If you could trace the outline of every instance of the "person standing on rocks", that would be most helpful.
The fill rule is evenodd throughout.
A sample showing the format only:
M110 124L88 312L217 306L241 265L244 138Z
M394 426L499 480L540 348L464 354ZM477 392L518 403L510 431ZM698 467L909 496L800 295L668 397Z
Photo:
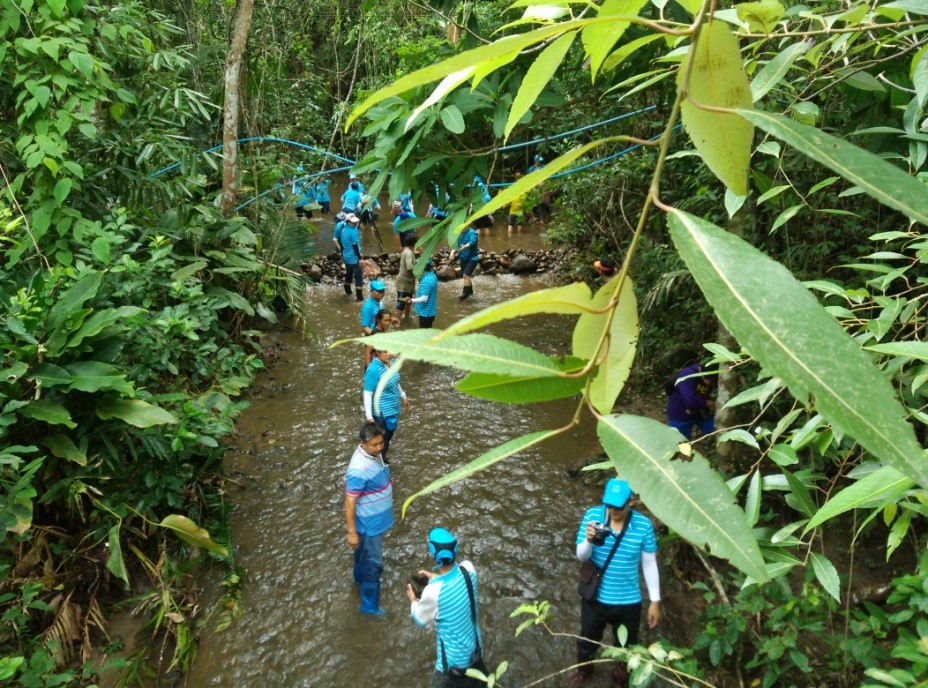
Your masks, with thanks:
M353 572L354 582L360 587L361 603L359 612L382 618L386 613L379 605L381 578L383 567L382 544L383 536L394 524L390 471L381 454L384 444L384 430L375 424L365 424L360 431L360 443L349 462L346 474L345 513L348 546L354 551L354 563Z
M656 556L657 545L653 525L649 519L631 509L632 491L627 481L613 478L607 482L601 505L588 508L581 522L576 537L576 557L582 562L590 560L599 569L600 583L593 600L582 599L580 631L577 643L577 668L569 677L567 687L573 688L584 684L593 674L596 665L592 661L603 637L607 625L611 625L617 643L619 626L624 626L627 632L626 646L637 644L642 611L642 601L639 578L639 564L643 572L650 602L646 619L650 628L657 627L661 617L659 573ZM613 669L612 688L629 688L627 663L618 662Z
M456 562L458 544L452 533L443 528L436 528L429 532L429 552L438 566L434 571L420 571L419 575L429 578L421 593L421 598L417 597L411 585L407 585L407 594L411 607L411 616L418 626L424 626L434 623L436 631L436 660L430 688L476 688L487 685L482 681L466 677L466 669L473 668L488 674L483 657L483 645L478 620L477 574L471 561Z
M410 313L410 299L415 291L416 283L414 271L416 260L414 249L417 239L414 232L404 234L401 239L402 249L396 280L397 298L396 313L402 312L404 320L408 320Z
M375 349L373 358L364 373L363 394L364 409L367 422L375 423L384 430L383 435L384 444L381 452L385 462L389 463L388 453L390 444L398 425L398 418L401 410L408 411L410 406L407 396L401 386L399 372L390 370L393 355L389 352ZM388 374L388 380L379 397L375 399L375 393L381 378Z
M434 264L430 258L425 264L423 274L420 280L416 298L407 298L407 302L414 304L414 309L419 319L419 328L429 328L433 326L437 313L438 279L434 271Z
M363 275L360 264L361 256L360 239L358 229L361 220L352 213L348 213L338 236L343 261L345 265L344 290L346 294L351 294L351 283L353 277L355 288L356 301L363 301Z
M472 275L479 262L479 236L474 227L470 227L459 235L457 252L452 251L449 258L454 260L456 252L460 261L463 281L463 290L458 300L465 300L473 295L473 288Z

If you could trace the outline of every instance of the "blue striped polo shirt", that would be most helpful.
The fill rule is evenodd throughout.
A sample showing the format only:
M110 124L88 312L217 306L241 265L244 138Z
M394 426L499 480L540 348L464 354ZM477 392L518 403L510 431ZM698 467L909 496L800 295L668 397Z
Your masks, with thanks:
M369 536L377 536L389 530L394 524L392 505L392 486L389 466L384 464L380 456L374 457L368 454L359 446L350 459L346 475L346 494L357 498L355 514L357 533Z
M375 395L373 401L373 413L377 416L384 417L398 416L401 407L400 382L399 372L388 372L389 368L379 359L375 357L368 366L364 375L363 391L374 393L381 378L384 374L389 374L390 376L379 398Z
M342 256L343 262L347 265L356 265L359 261L352 244L357 244L359 253L361 251L360 240L357 227L345 222L342 226L339 236L339 240L342 247Z
M414 309L417 315L423 317L435 317L437 313L438 279L434 272L427 272L422 275L417 292L417 297L424 295L429 296L425 302L414 304Z
M455 566L446 573L432 578L422 593L421 600L412 605L412 615L417 624L425 626L434 620L436 629L436 670L445 671L451 667L467 668L476 647L476 641L479 636L479 628L473 622L468 592L464 577L466 569L473 585L475 609L479 617L478 589L477 576L471 562L465 561ZM448 667L442 665L442 644Z
M630 511L628 528L617 550L602 577L597 597L598 602L610 605L640 604L642 599L639 580L641 552L656 553L657 546L653 525L648 518L634 511ZM591 521L606 522L607 518L605 506L601 505L587 509L577 533L576 545L586 540L586 524ZM597 567L602 568L615 542L616 534L610 533L602 546L593 546L592 561Z

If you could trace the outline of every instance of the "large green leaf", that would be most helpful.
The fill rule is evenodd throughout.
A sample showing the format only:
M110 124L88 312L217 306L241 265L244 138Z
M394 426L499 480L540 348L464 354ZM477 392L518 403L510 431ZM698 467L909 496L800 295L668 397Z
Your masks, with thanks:
M867 345L865 349L879 353L924 361L928 362L928 342L922 341L899 341L882 344Z
M124 371L112 365L95 361L80 361L65 366L65 370L70 374L70 383L69 388L87 392L94 392L111 389L131 397L135 393L131 384L126 380Z
M586 384L586 377L515 377L507 375L495 375L480 373L470 373L455 385L456 390L476 397L506 403L530 403L565 398L581 392ZM585 366L587 360L571 357L563 361L555 359L555 365L565 373L576 373Z
M888 501L897 499L915 486L915 482L892 467L886 466L870 473L832 496L815 514L808 523L805 530L807 532L828 520L851 509L877 506Z
M589 360L595 356L601 340L605 334L605 357L598 361L599 369L589 387L589 400L600 413L606 414L610 412L629 375L636 350L638 335L638 323L637 304L631 279L626 277L616 306L612 313L585 313L579 318L572 335L572 349L575 356ZM593 300L593 309L600 311L605 310L612 299L620 277L616 276L599 289Z
M78 448L71 438L66 435L57 433L43 439L42 442L56 457L64 458L83 466L87 464L87 457L85 451Z
M64 368L50 363L41 363L35 367L30 377L35 380L41 383L43 387L48 388L67 385L71 383L71 376Z
M67 348L74 348L81 344L84 339L95 336L105 329L118 323L125 326L127 320L139 313L144 312L143 308L125 306L115 309L106 309L95 312L83 322L79 329L71 335L67 343Z
M176 417L165 409L141 400L131 399L113 399L102 401L96 408L97 416L104 420L116 418L136 427L143 428L165 424L174 424L178 422Z
M681 104L682 121L699 154L710 169L731 191L740 196L746 196L748 192L747 181L754 130L751 124L737 115L702 109L701 104L717 108L749 108L753 101L737 40L723 21L717 20L704 24L697 38L695 50L691 49L681 65L678 76L678 89L686 88L685 97Z
M46 422L50 424L61 424L71 429L75 428L76 424L71 420L71 416L68 410L59 402L49 399L39 399L31 402L17 411L21 414L26 417Z
M346 122L346 132L358 117L375 105L389 98L463 70L481 65L501 57L500 66L510 60L515 53L557 35L578 29L603 20L592 18L571 21L543 27L528 32L506 36L492 43L460 53L444 61L416 71L397 80L390 85L377 91L370 96L353 111Z
M542 51L530 67L524 78L510 110L505 129L506 140L512 131L536 100L550 80L561 63L576 37L575 31L559 37Z
M871 453L928 487L928 468L912 428L905 420L905 410L896 397L889 381L872 363L856 342L829 316L812 294L783 267L738 237L702 219L674 209L669 214L671 234L679 252L720 320L742 345L766 369L784 382L798 401L812 405L836 427L853 437Z
M556 376L561 373L548 357L523 345L491 335L482 333L466 334L443 339L437 337L440 331L432 329L382 333L353 340L412 359L453 367L473 372L532 377Z
M160 522L160 526L172 530L179 538L187 543L224 557L228 556L228 549L212 540L208 531L198 525L188 517L177 514L172 514L167 516Z
M108 543L109 554L106 564L108 570L116 577L124 581L128 588L129 582L121 547L120 538L120 525L118 524L111 527L108 532Z
M80 279L63 293L56 301L55 305L50 309L48 319L48 330L53 331L60 327L80 309L87 300L95 296L102 282L103 273L95 271Z
M714 556L726 559L756 582L768 581L768 574L759 547L743 512L735 503L733 494L720 476L701 455L696 454L690 459L674 458L683 439L678 431L652 419L628 415L608 415L598 421L598 434L619 475L627 478L634 489L657 517L698 548L707 544Z
M840 603L840 580L835 566L825 556L815 553L811 553L811 560L814 572L819 582L826 591L831 596Z
M611 23L591 25L582 31L582 39L585 50L590 57L591 78L595 81L598 72L612 49L621 38L630 25L630 21L620 21L621 17L636 17L644 6L648 4L648 0L604 0L599 9L599 16L613 19Z
M494 448L464 465L446 474L413 494L404 501L401 512L401 517L405 518L406 511L411 503L419 497L436 491L446 486L466 478L502 460L525 450L558 434L561 430L549 430L547 431L539 431L516 438Z
M592 296L589 286L581 282L576 282L568 285L531 292L522 296L490 306L456 322L441 333L441 338L478 329L507 320L540 313L573 315L588 312L593 309Z
M797 59L809 50L810 44L801 40L784 49L766 64L755 76L751 83L752 101L757 102L778 85Z
M900 211L922 224L928 225L928 186L889 162L842 139L827 134L816 128L773 113L754 110L735 110L743 117L770 134L794 147L800 152L822 164L862 189L866 193L885 205Z

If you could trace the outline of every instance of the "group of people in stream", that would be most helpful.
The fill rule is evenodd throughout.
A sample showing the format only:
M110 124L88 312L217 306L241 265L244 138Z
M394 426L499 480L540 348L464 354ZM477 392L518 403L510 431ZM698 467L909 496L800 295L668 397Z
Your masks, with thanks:
M649 598L644 621L653 629L661 621L661 595L655 531L651 520L633 508L637 500L627 479L609 478L600 503L586 510L575 534L575 554L581 565L578 589L581 599L576 664L567 677L567 686L581 686L592 676L596 667L595 656L610 625L615 644L636 645L643 614L641 576ZM346 469L344 509L348 544L354 553L353 579L360 591L360 613L377 617L387 616L380 603L384 537L394 524L393 490L389 452L401 413L411 406L389 352L367 345L364 357L363 394L364 422L359 431L359 442ZM478 574L472 562L459 559L459 542L449 530L437 526L428 533L425 543L435 567L412 576L406 588L412 621L421 626L435 625L436 657L430 688L476 688L486 683L466 673L469 668L487 674L479 617ZM359 231L363 186L353 177L336 218L334 241L345 262L345 293L350 296L352 280L356 299L360 302L360 326L366 336L400 325L399 314L407 318L412 305L422 328L431 327L437 314L438 282L429 260L416 289L414 247L417 239L415 229L402 231L401 221L413 216L410 196L399 197L392 205L401 251L395 316L385 308L386 285L379 279L370 280L368 298L364 300ZM711 392L715 371L699 363L681 369L668 384L668 422L689 439L696 428L703 433L713 432ZM461 300L473 295L471 276L479 258L479 234L473 226L460 234L456 252L464 279ZM627 663L618 660L612 667L612 686L622 688L629 686ZM605 279L614 276L616 265L606 256L593 265ZM439 220L441 211L430 207L430 215ZM377 392L384 375L388 379Z

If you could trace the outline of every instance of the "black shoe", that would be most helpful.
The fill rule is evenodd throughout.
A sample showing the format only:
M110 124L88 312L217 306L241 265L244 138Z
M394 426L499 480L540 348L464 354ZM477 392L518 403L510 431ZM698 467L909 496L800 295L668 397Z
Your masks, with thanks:
M363 293L361 289L356 289L355 291L356 301L360 302L364 300L363 295Z
M462 293L459 297L459 300L465 300L473 295L473 286L464 286Z
M347 295L350 295L351 293L351 289L350 285L346 285L348 284L344 285L344 290Z

